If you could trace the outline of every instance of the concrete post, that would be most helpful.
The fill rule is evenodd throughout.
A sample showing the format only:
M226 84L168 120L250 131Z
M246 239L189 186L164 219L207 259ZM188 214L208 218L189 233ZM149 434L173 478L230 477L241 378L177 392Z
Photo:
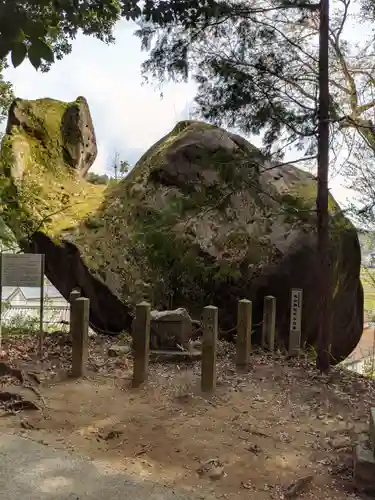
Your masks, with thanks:
M203 332L202 355L201 387L203 392L213 392L216 387L216 357L218 333L218 308L213 306L208 306L204 308L203 317Z
M252 318L252 302L248 300L244 299L238 302L237 327L236 352L236 365L240 368L247 368L249 361L249 355L251 351L251 340Z
M133 325L133 337L134 355L133 378L132 385L135 389L146 381L148 377L148 370L150 342L150 330L151 308L150 304L146 302L142 302L136 306L136 316Z
M70 335L72 338L72 327L71 329L72 321L71 322L72 315L72 305L73 301L81 296L80 291L75 289L73 289L70 293L69 298L70 310L69 314L70 320Z
M274 351L275 343L275 331L276 309L276 298L272 296L266 296L264 299L263 320L262 331L262 347L267 348L272 352Z
M85 375L88 353L88 335L90 302L88 298L77 298L71 302L71 316L70 320L72 340L72 376L77 378Z
M75 289L70 292L69 299L70 304L76 299L80 297L81 296L81 292L78 290Z

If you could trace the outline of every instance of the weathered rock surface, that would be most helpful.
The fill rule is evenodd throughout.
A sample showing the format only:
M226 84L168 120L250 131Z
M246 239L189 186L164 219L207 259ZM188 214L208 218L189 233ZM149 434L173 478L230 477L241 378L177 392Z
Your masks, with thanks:
M57 152L62 153L63 160L84 177L96 159L97 153L96 137L91 116L87 102L84 97L78 97L74 103L64 103L50 99L41 99L34 101L29 101L17 99L11 105L6 132L13 136L15 131L28 134L41 144L47 157ZM14 174L14 178L21 179L27 164L23 157L22 152L30 152L30 143L21 140L14 152L16 156Z
M187 310L183 308L181 308L174 310L166 310L160 311L156 310L152 310L150 314L150 347L153 349L172 349L179 347L180 350L189 348L189 342L193 337L194 331L192 319ZM133 319L132 328L132 332L133 338L135 333L134 329L135 321Z
M370 447L363 444L359 444L355 447L354 456L354 480L356 489L361 492L365 492L374 495L375 493L375 459Z
M192 320L186 309L180 308L172 311L168 310L164 311L151 311L150 334L150 343L152 349L165 348L173 348L178 345L185 349L188 348L189 341L193 335L193 329Z
M270 165L260 153L243 138L219 128L198 122L182 122L146 152L128 176L116 185L104 188L89 185L66 158L64 112L59 115L59 138L54 144L46 143L28 114L16 125L11 115L2 150L2 181L12 202L2 214L24 248L45 253L47 276L67 298L72 287L78 286L91 300L91 321L94 328L116 332L130 329L134 305L141 300L150 300L156 309L185 307L194 318L199 318L204 305L215 304L220 308L220 327L230 331L236 324L237 299L247 298L253 301L254 325L261 323L263 296L270 294L277 297L277 331L279 342L285 341L288 335L290 312L289 297L291 287L303 288L304 294L302 327L304 342L314 343L317 337L319 298L316 283L319 266L316 254L315 212L316 178L295 167ZM337 204L331 199L331 246L330 250L333 290L333 327L332 354L337 361L348 355L360 339L363 322L363 292L360 281L360 249L355 228L341 213ZM46 101L49 112L37 115L44 130L49 130L48 118L52 101ZM35 109L34 101L18 101L18 108ZM76 105L53 101L58 109ZM20 189L18 172L22 172L23 185ZM257 341L258 325L254 337Z
M46 274L67 300L72 288L79 287L91 300L90 321L96 331L106 330L118 333L120 324L130 324L129 308L117 298L105 284L89 270L77 247L64 239L61 234L78 232L80 225L99 210L104 198L105 186L93 185L84 180L84 176L93 163L97 154L95 134L87 102L83 97L74 102L66 103L50 99L42 99L31 101L16 99L10 109L6 133L2 142L0 161L0 192L6 203L1 217L12 230L23 250L46 253Z

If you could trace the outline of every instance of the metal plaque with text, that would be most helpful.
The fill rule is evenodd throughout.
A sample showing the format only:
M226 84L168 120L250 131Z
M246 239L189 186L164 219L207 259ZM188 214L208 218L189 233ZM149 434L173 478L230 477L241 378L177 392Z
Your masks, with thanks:
M1 253L1 282L0 286L40 287L43 280L42 269L43 255L39 254L21 254Z

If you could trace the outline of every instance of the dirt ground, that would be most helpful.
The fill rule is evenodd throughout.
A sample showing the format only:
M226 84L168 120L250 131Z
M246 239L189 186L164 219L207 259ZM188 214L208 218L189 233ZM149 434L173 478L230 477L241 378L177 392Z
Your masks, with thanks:
M365 437L370 406L375 406L375 386L371 380L334 369L328 377L320 376L306 359L287 360L281 355L270 356L260 352L252 354L249 373L236 373L231 348L221 346L221 355L218 360L218 380L216 394L208 399L199 392L200 364L151 364L149 382L141 389L131 389L132 356L107 357L109 341L98 336L90 338L89 374L85 379L75 381L66 376L70 366L70 345L67 337L62 334L48 337L46 345L47 354L39 373L41 398L8 377L0 377L2 390L21 390L38 403L40 411L11 412L5 407L1 410L0 432L15 433L54 447L67 449L74 453L134 475L167 485L177 485L193 492L200 498L250 499L259 500L293 498L335 500L364 498L354 492L352 477L352 450L355 443ZM35 370L35 338L7 339L3 347L3 358L13 365ZM295 488L296 482L305 486L301 491Z

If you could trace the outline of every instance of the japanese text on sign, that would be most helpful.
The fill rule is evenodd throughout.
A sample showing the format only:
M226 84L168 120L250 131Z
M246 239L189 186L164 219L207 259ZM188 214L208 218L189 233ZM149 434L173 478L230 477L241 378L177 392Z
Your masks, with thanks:
M42 255L38 254L17 254L3 253L1 256L1 286L40 287L42 278Z
M292 289L291 296L291 316L290 331L301 331L301 320L302 298L302 289Z

